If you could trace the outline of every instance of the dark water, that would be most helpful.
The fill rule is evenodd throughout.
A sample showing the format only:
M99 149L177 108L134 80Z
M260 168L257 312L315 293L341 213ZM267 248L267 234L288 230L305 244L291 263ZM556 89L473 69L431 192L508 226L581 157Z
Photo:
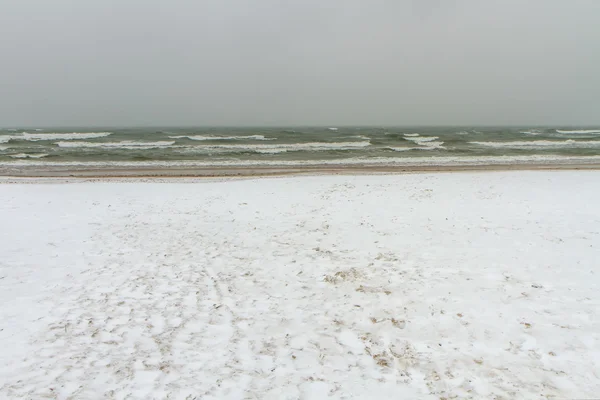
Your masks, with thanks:
M592 161L600 157L600 127L486 127L410 127L396 128L390 127L246 128L83 128L6 129L0 130L0 165L93 165L102 166L155 165L159 166L180 165L258 165L408 163L435 164L442 161L454 163L498 160L507 163L531 160L541 162Z

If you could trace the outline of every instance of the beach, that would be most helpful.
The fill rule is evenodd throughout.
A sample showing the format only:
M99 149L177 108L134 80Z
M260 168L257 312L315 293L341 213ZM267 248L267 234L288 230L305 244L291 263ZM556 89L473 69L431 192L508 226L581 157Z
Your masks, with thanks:
M600 256L600 171L587 164L569 165L563 171L544 164L501 170L438 172L443 166L420 169L363 169L297 170L275 169L263 177L226 178L218 175L249 175L248 168L237 168L235 173L205 173L202 179L173 171L152 177L110 178L134 174L91 169L74 179L67 164L57 178L0 177L0 343L0 398L106 399L360 399L445 399L592 398L600 392L599 260Z
M11 178L163 178L245 178L278 176L353 175L401 174L429 172L441 173L451 172L520 171L547 170L600 170L600 158L588 157L586 159L566 161L537 162L533 160L527 162L517 163L513 159L495 163L485 160L467 163L463 159L458 163L436 164L434 159L420 164L382 165L361 163L346 165L313 164L296 166L283 165L215 166L202 166L188 165L168 166L151 164L143 165L108 166L104 165L55 165L49 164L31 165L25 164L6 167L0 166L0 177Z

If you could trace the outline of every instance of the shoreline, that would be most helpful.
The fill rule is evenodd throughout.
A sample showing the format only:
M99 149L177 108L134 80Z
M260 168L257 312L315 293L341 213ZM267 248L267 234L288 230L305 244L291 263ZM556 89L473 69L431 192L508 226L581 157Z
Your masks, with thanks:
M177 167L173 168L159 167L143 167L111 168L85 167L70 168L63 166L59 167L21 166L14 168L0 167L0 177L5 178L173 178L214 178L247 177L289 176L304 175L358 175L463 172L523 171L580 170L600 170L600 163L520 163L518 164L442 165L395 165L391 166L373 165L338 165L334 166L325 164L319 165L295 166L261 166L243 167L239 166L223 167L218 166L204 167Z

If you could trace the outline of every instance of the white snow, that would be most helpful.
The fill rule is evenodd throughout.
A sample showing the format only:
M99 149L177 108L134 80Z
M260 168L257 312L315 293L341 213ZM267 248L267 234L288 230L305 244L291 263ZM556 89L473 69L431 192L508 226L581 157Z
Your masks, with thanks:
M0 191L0 398L147 399L284 399L359 398L363 399L540 398L592 398L600 392L600 311L598 266L600 258L600 171L553 171L302 177L217 181L196 180L68 181L4 179Z

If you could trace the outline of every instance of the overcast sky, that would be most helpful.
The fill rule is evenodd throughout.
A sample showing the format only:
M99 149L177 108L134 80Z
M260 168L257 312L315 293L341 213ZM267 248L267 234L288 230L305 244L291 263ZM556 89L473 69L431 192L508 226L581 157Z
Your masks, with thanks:
M0 0L0 126L103 125L274 125L551 124L600 124L600 0L133 0Z

